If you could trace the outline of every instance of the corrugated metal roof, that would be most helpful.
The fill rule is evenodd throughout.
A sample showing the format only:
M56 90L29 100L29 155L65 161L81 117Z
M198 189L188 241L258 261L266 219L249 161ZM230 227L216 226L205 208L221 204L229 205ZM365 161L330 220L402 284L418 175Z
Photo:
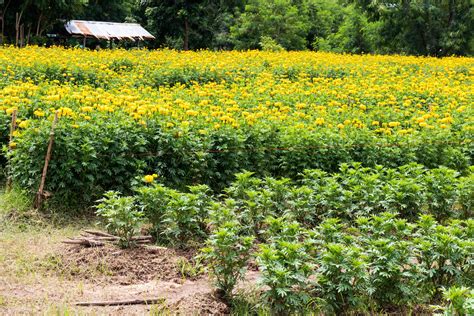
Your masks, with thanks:
M68 32L73 35L88 36L95 37L99 39L129 39L133 40L140 39L152 39L156 38L138 24L134 23L123 23L109 22L93 21L71 20L65 24L65 27Z

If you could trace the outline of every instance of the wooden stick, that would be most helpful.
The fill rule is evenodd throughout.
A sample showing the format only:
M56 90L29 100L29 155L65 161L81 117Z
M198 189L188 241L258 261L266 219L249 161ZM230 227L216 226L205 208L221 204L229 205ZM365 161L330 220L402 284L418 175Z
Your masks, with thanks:
M107 237L117 237L115 236L104 232L92 230L85 230L83 231L89 234L98 236Z
M152 237L150 236L138 236L136 237L132 237L131 240L134 241L140 242L147 241L151 241ZM113 236L114 237L95 237L91 238L94 240L107 241L116 241L120 239L121 238L117 237Z
M88 247L95 247L104 246L104 244L103 242L85 239L80 239L76 240L65 240L61 242L67 244L71 244L82 245Z
M54 141L54 134L55 136L54 130L56 126L58 119L58 111L56 111L53 122L51 128L49 141L43 170L40 185L36 196L35 205L34 205L36 209L38 209L42 206L42 202L43 198L45 182L48 168L51 157L53 143Z
M12 113L12 117L10 131L9 140L8 151L11 152L13 148L12 148L11 144L13 140L14 136L13 135L16 129L17 112L16 108ZM7 165L8 169L8 173L7 171L8 176L7 180L6 187L7 192L11 190L12 181L12 177L10 173L10 166L9 164Z
M78 302L74 304L77 306L109 306L130 305L139 305L144 304L148 305L157 304L163 303L166 300L163 298L151 298L149 299L134 299L126 300L106 301L84 302Z

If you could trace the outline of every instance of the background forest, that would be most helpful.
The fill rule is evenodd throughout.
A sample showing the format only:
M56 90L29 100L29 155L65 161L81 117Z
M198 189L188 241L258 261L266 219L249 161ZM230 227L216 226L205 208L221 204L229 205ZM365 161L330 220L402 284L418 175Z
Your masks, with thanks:
M472 55L474 48L474 5L473 0L201 0L52 0L0 0L1 43L26 44L39 44L54 43L51 35L62 31L62 24L69 19L77 19L139 23L156 36L156 41L147 44L150 48L167 47L177 49L219 49L314 50L357 53L390 53L439 56L456 55Z

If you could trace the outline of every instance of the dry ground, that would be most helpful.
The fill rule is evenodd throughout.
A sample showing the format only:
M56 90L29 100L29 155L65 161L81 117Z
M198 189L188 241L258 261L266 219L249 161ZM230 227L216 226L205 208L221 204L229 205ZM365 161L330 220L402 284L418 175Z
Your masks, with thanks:
M96 248L86 248L61 244L61 240L75 235L78 231L72 227L58 229L48 228L31 231L3 232L0 237L0 315L33 314L41 313L50 314L94 314L133 315L170 313L193 314L222 314L227 312L226 306L214 297L211 284L205 276L191 278L181 275L178 260L187 260L173 250L148 251L142 249L124 250L111 246ZM144 305L109 307L80 307L73 304L82 301L101 301L135 299L146 299L148 298L163 298L161 303L148 306Z
M205 275L193 276L188 273L189 266L182 263L189 263L193 254L180 252L170 249L146 250L142 249L124 250L112 245L98 248L87 248L60 243L67 238L77 236L82 229L90 228L94 225L89 222L58 224L53 223L34 212L22 214L17 219L18 212L5 211L7 203L0 193L0 315L39 314L52 315L112 315L199 314L203 315L229 313L228 307L214 297L211 281ZM108 307L76 307L75 302L81 302L138 299L157 298L163 299L158 304ZM255 272L248 274L247 284L253 284L257 276Z

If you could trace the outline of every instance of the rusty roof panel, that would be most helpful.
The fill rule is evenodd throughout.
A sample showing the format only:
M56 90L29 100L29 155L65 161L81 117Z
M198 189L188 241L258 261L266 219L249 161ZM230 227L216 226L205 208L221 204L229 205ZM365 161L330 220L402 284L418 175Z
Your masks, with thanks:
M108 22L90 21L72 20L65 24L66 31L72 35L97 37L99 39L129 39L133 40L140 39L152 39L156 38L138 24L134 23L122 23Z

